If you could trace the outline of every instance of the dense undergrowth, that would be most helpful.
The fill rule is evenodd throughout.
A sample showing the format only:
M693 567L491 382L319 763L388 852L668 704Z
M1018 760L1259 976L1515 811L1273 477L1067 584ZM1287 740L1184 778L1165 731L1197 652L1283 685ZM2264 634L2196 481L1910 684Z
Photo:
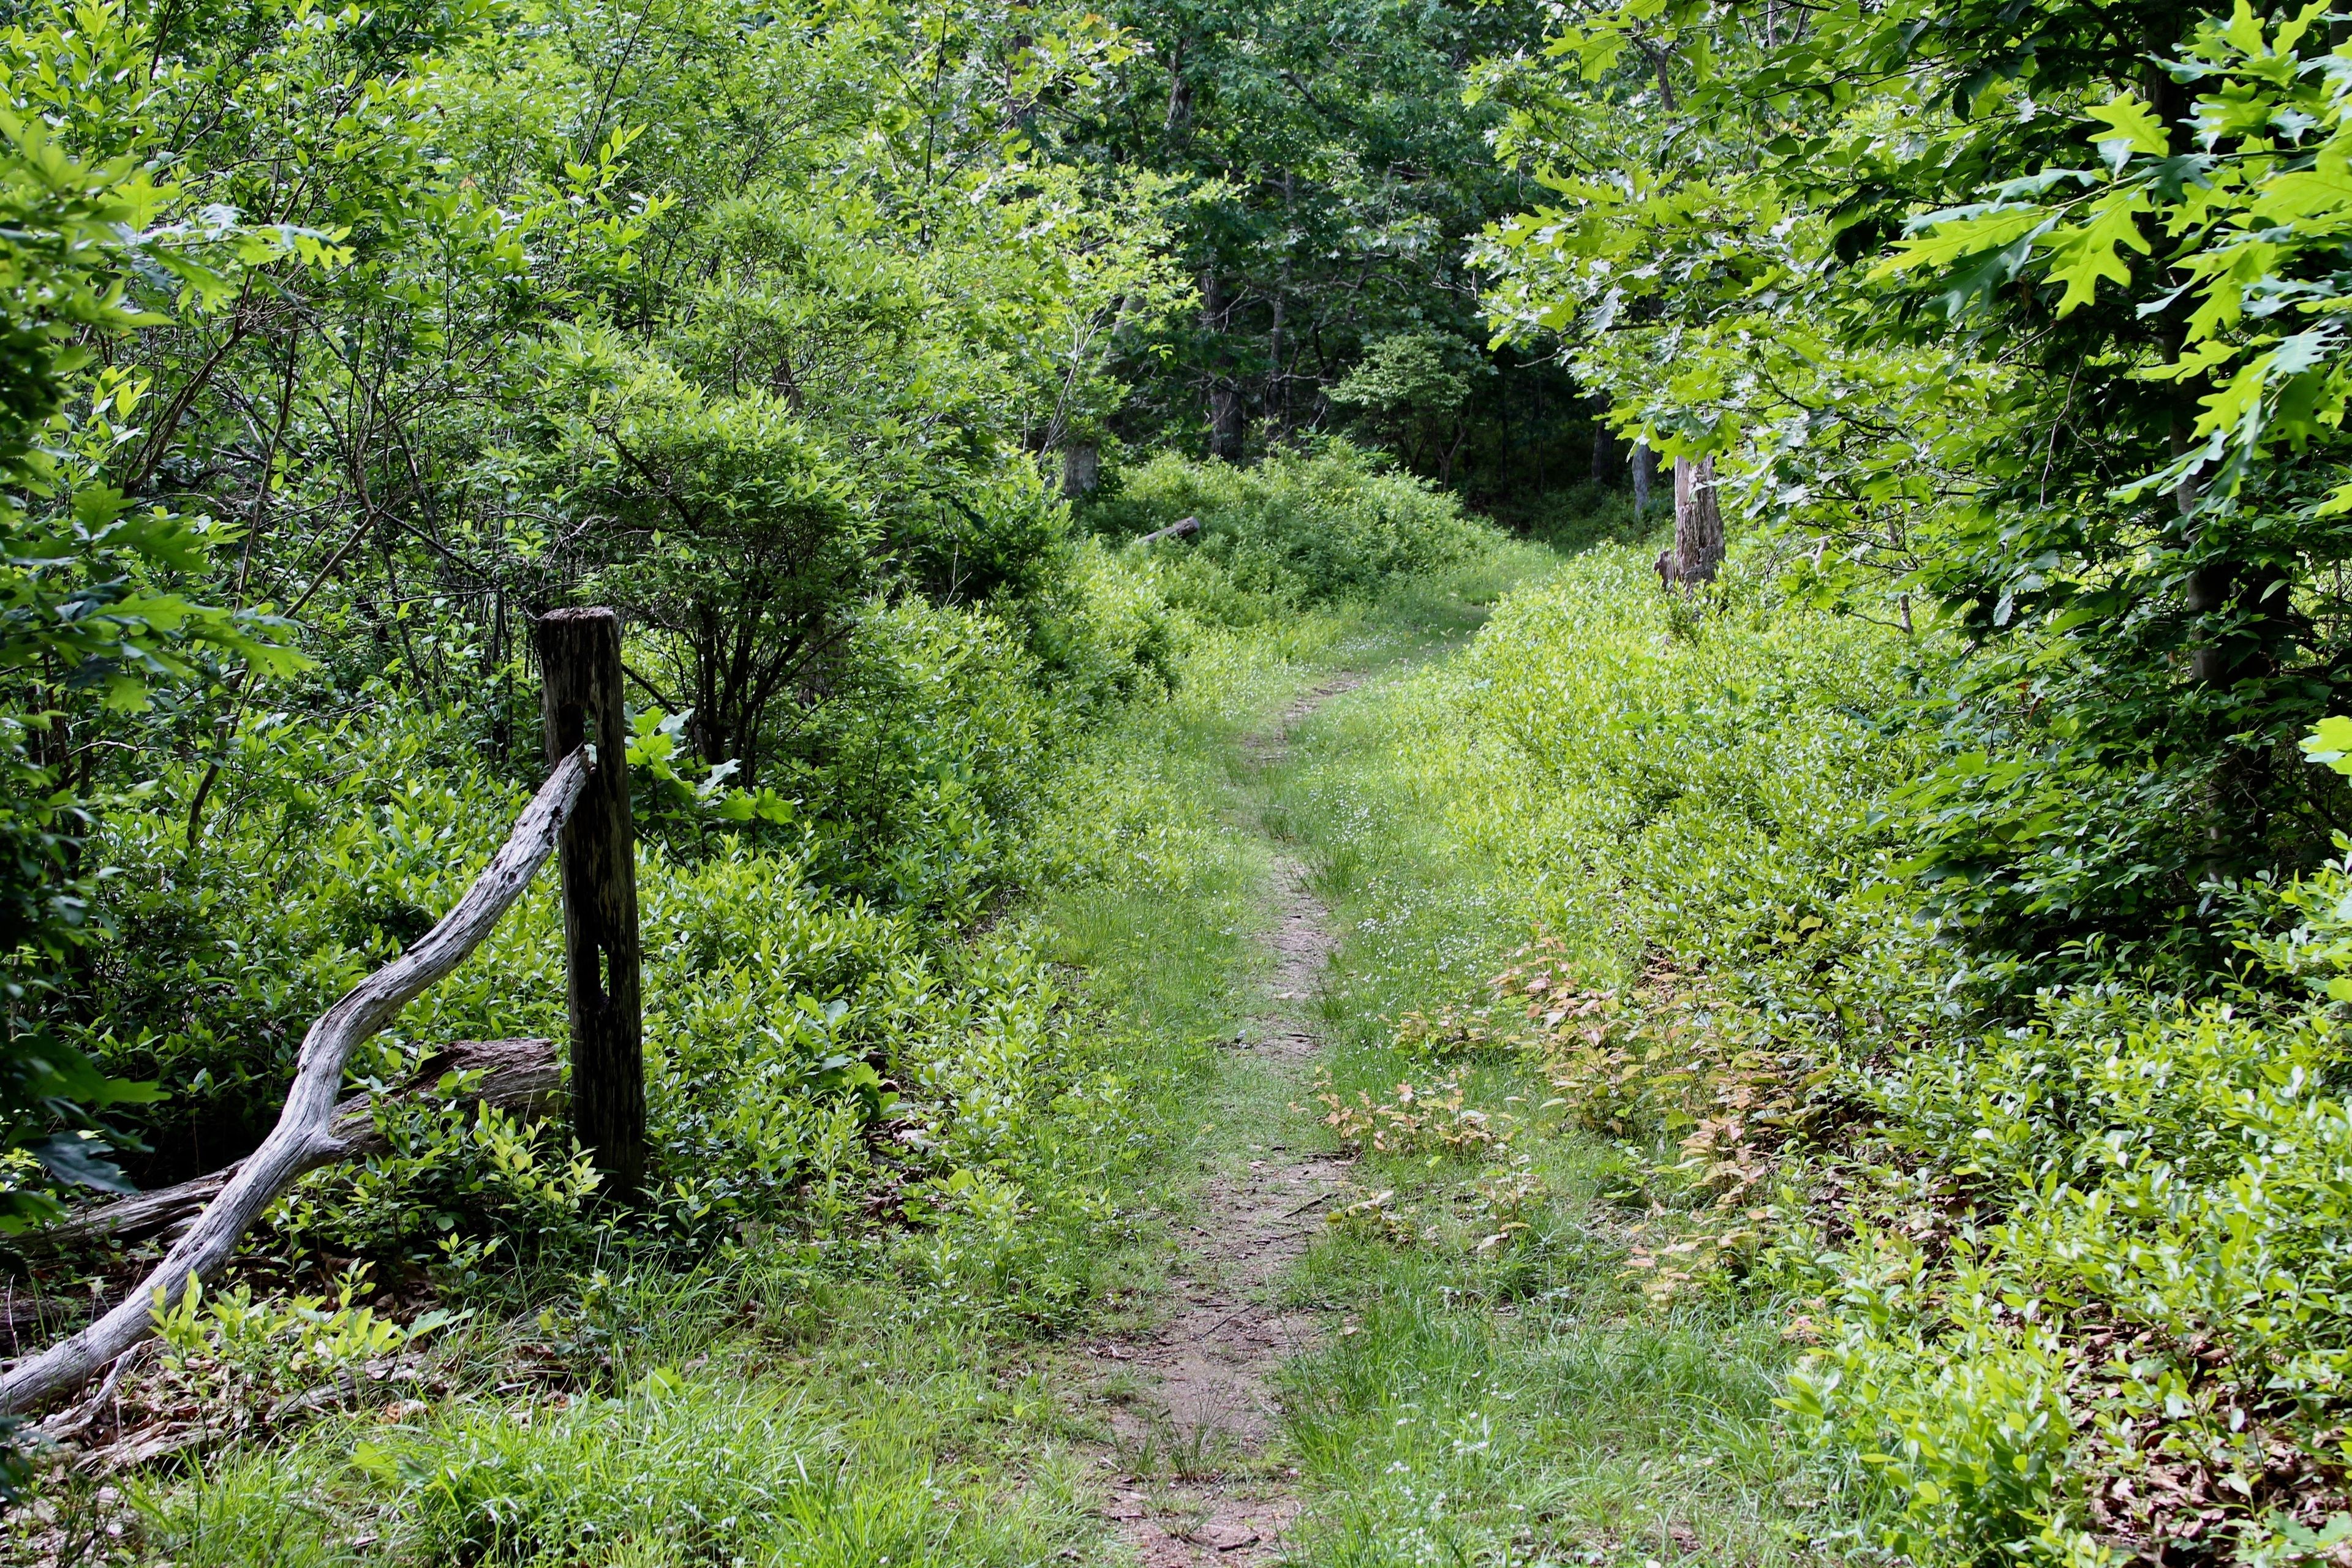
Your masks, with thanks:
M1484 622L1463 650L1384 676L1326 709L1265 784L1263 828L1303 855L1347 939L1318 1006L1334 1049L1306 1113L1360 1158L1350 1195L1286 1292L1339 1326L1285 1370L1286 1443L1310 1500L1291 1550L1303 1562L2327 1562L2344 1533L2342 1268L2344 871L2239 892L2216 918L2245 955L2221 996L2179 998L2133 982L2025 994L1927 917L1906 803L1937 744L1902 700L1957 657L1941 640L1789 604L1759 547L1701 596L1663 595L1638 545L1556 558L1457 525L1352 592L1297 563L1379 557L1389 510L1444 504L1374 474L1325 490L1297 477L1339 452L1260 475L1271 513L1329 494L1321 556L1248 537L1234 479L1155 465L1097 514L1116 533L1229 507L1203 543L1077 547L1068 603L1134 678L1066 689L982 613L877 608L903 678L935 693L919 730L859 751L868 800L909 801L894 837L845 829L805 796L761 798L677 776L655 715L643 723L650 1068L661 1180L640 1220L613 1226L579 1157L541 1131L426 1106L357 1175L319 1175L278 1210L237 1284L181 1307L125 1398L159 1447L105 1507L76 1472L49 1483L123 1531L121 1550L184 1561L690 1561L721 1548L803 1561L1024 1562L1098 1545L1079 1447L1101 1433L1038 1347L1148 1301L1214 1052L1245 1008L1260 852L1228 822L1236 747L1316 667L1392 661ZM245 801L252 893L212 898L178 1014L136 1046L201 1093L205 1040L301 1012L396 942L400 914L449 897L518 796L488 771L442 768L439 794L386 789L367 735L410 777L452 734L396 711L345 730L279 801ZM445 1040L557 1028L552 912L542 897L383 1043L367 1072L386 1080ZM137 899L170 909L168 821ZM307 831L315 856L266 858Z
M981 611L875 605L867 630L922 701L859 710L864 731L797 799L680 777L661 714L636 725L649 1099L656 1172L635 1216L606 1213L593 1172L557 1131L425 1100L382 1113L393 1147L355 1171L320 1173L275 1208L234 1282L174 1310L160 1356L126 1384L113 1424L194 1468L140 1465L126 1504L93 1507L95 1478L67 1465L36 1518L105 1517L137 1551L184 1562L415 1560L693 1562L715 1542L813 1561L1030 1561L1083 1525L1034 1448L1071 1436L1073 1415L1022 1367L1021 1343L1113 1311L1159 1221L1184 1201L1168 1162L1186 1133L1181 1105L1240 1007L1259 867L1221 820L1234 742L1318 663L1399 645L1459 595L1489 598L1538 559L1469 522L1416 482L1368 471L1343 452L1355 481L1320 517L1334 536L1408 508L1448 524L1441 552L1400 548L1369 578L1233 581L1219 563L1167 549L1074 545L1066 605L1103 679L1073 682ZM123 945L177 944L170 986L135 990L149 966L99 966L120 991L86 1044L118 1069L160 1076L172 1094L144 1113L158 1148L182 1136L199 1168L269 1110L307 1016L447 904L501 835L521 786L468 758L463 719L378 700L338 725L259 725L197 878L168 813L119 818ZM353 1077L389 1085L450 1040L562 1033L561 948L551 889L539 888L455 978L410 1007ZM24 1261L51 1303L120 1278L152 1249ZM1018 1458L1026 1490L1012 1512L983 1517L974 1489ZM703 1533L671 1531L658 1505L679 1498ZM843 799L889 805L855 826L830 813Z
M2331 1562L2347 1517L2340 1278L2347 1047L2340 1006L2318 991L2342 961L2343 873L2242 898L2229 919L2245 961L2222 998L2185 1001L2132 983L2018 994L1938 931L1905 866L1916 840L1900 804L1935 756L1901 700L1953 656L1939 642L1780 602L1753 560L1696 606L1661 596L1638 552L1599 550L1505 601L1464 656L1331 716L1278 792L1270 827L1301 837L1351 933L1325 1010L1340 1045L1318 1113L1368 1163L1299 1289L1349 1308L1350 1330L1293 1370L1294 1433L1323 1496L1310 1560L1823 1561Z

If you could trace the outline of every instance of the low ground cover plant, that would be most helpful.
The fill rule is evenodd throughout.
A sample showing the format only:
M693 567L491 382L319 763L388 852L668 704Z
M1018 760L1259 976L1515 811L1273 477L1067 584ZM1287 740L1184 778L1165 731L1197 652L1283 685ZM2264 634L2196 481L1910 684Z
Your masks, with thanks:
M1755 1347L1749 1394L1710 1395L1700 1437L1633 1447L1654 1463L1759 1464L1791 1511L1759 1516L1695 1500L1644 1537L1597 1479L1569 1488L1568 1515L1641 1552L1757 1553L1777 1529L1795 1556L1882 1551L1918 1563L2326 1562L2351 1532L2338 1311L2347 1044L2339 1000L2347 871L2338 863L2218 909L2244 956L2222 994L2185 998L2131 980L2019 994L1944 940L1906 870L1905 788L1935 753L1902 720L1901 693L1952 655L1938 640L1771 605L1769 577L1735 573L1698 616L1670 614L1634 552L1601 550L1507 599L1470 648L1332 733L1328 766L1304 768L1284 810L1337 875L1325 883L1356 918L1331 1015L1343 1036L1329 1121L1370 1162L1321 1267L1377 1342L1324 1355L1300 1373L1303 1420L1333 1479L1387 1498L1331 1507L1331 1560L1376 1540L1397 1551L1433 1481L1391 1485L1372 1463L1437 1464L1425 1439L1375 1438L1381 1421L1421 1421L1411 1398L1348 1370L1360 1352L1402 1359L1383 1375L1411 1382L1473 1345L1488 1390L1444 1418L1489 1420L1513 1456L1482 1481L1446 1461L1454 1542L1590 1539L1508 1521L1559 1481L1543 1421L1526 1406L1561 1396L1536 1347L1632 1310L1662 1335L1708 1322ZM1523 1118L1507 1163L1420 1142L1399 1085L1427 1082L1486 1116ZM1542 1194L1507 1248L1474 1219L1478 1197L1519 1170ZM1404 1304L1435 1279L1471 1313ZM1370 777L1339 759L1380 744L1396 758ZM1405 850L1381 826L1403 812L1426 824Z

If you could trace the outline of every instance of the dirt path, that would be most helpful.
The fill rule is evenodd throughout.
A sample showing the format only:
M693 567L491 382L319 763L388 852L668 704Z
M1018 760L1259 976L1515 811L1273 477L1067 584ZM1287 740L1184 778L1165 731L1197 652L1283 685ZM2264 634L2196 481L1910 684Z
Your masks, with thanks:
M1271 1299L1273 1286L1321 1227L1324 1202L1340 1189L1343 1157L1297 1150L1277 1140L1205 1183L1185 1258L1171 1282L1184 1302L1148 1340L1095 1346L1093 1353L1128 1364L1145 1387L1144 1397L1120 1409L1113 1419L1130 1473L1122 1475L1108 1510L1146 1568L1272 1563L1298 1506L1286 1473L1272 1469L1265 1458L1280 1417L1269 1379L1278 1363L1309 1345L1321 1326L1314 1314L1281 1312ZM1269 994L1238 1041L1229 1072L1256 1076L1263 1092L1290 1100L1302 1095L1318 1044L1304 1017L1336 942L1301 864L1284 857L1274 867L1275 921L1265 938L1276 957ZM1332 679L1292 703L1277 727L1250 740L1245 750L1261 765L1284 755L1291 728L1362 678Z

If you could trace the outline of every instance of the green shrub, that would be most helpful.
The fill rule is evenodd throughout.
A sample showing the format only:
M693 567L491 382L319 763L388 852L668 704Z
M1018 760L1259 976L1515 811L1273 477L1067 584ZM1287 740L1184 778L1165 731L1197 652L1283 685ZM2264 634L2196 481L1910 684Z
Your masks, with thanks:
M1551 928L1560 978L1616 988L1601 1021L1562 1013L1547 1062L1560 1104L1616 1142L1622 1185L1676 1244L1634 1247L1654 1289L1668 1252L1694 1262L1667 1284L1783 1304L1790 1334L1812 1349L1783 1385L1788 1422L1819 1446L1825 1496L1861 1459L1878 1479L1853 1500L1874 1542L1919 1563L2116 1563L2164 1552L2315 1563L2351 1506L2342 1433L2352 1412L2352 1208L2342 1173L2352 1165L2352 1052L2339 1000L2352 951L2352 868L2335 865L2279 893L2244 895L2262 925L2214 924L2256 951L2209 1001L2185 1000L2127 976L2036 997L2004 1016L1977 1010L1969 953L1944 942L1904 871L1921 833L1901 801L1935 758L1931 736L1904 718L1906 696L1951 657L1940 642L1783 603L1738 554L1721 588L1694 606L1668 603L1636 550L1599 548L1504 602L1466 654L1409 682L1385 719L1404 739L1398 785L1442 819L1447 841L1504 869L1503 916ZM1738 1166L1736 1213L1717 1210L1727 1148ZM1349 840L1336 816L1327 858Z
M1283 605L1373 596L1393 582L1464 563L1494 545L1494 530L1465 513L1457 500L1426 482L1383 468L1379 458L1336 440L1309 454L1275 454L1252 469L1161 455L1126 475L1117 494L1087 510L1086 523L1108 539L1134 538L1192 516L1202 523L1197 542L1172 541L1155 549L1190 552L1222 573L1180 570L1168 577L1170 600L1223 624L1248 624L1251 596Z
M951 921L968 919L1001 884L1001 863L1065 731L1079 719L1045 688L1041 670L1013 630L989 615L908 600L869 609L853 634L837 681L823 700L803 709L791 767L777 787L801 802L818 826L813 871L823 882Z
M1645 517L1635 514L1633 494L1628 489L1590 481L1539 495L1533 502L1510 513L1507 521L1528 536L1569 554L1603 544L1639 544L1672 525L1671 485L1664 486L1665 505L1655 496Z
M1874 910L1843 910L1844 895L1883 875L1900 857L1899 837L1874 804L1921 766L1922 745L1874 717L1922 648L1885 628L1794 609L1738 573L1709 612L1680 626L1639 547L1602 547L1502 601L1465 654L1421 678L1400 692L1402 757L1415 791L1471 851L1491 856L1532 891L1528 919L1555 931L1611 979L1636 972L1643 948L1667 948L1699 963L1745 965L1788 948L1783 932L1811 916L1799 985L1809 995L1822 969L1877 974L1911 969L1918 940Z

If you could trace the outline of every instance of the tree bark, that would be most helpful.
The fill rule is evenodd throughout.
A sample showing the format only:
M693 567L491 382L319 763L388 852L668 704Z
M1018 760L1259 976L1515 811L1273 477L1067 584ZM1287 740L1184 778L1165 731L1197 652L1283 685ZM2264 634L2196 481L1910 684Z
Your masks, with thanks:
M1171 142L1182 140L1189 132L1192 118L1192 90L1183 73L1183 49L1181 38L1171 52L1170 60L1171 78L1170 89L1163 121L1163 137Z
M1236 466L1244 460L1246 446L1246 407L1243 390L1231 372L1229 353L1221 346L1211 359L1214 368L1208 390L1210 411L1210 452L1212 457ZM1214 268L1204 268L1202 277L1202 324L1205 331L1222 339L1230 328L1228 302Z
M1650 506L1655 469L1655 455L1645 439L1636 439L1630 458L1635 514L1637 518L1645 517Z
M635 877L635 847L625 757L628 732L625 714L619 618L610 608L551 611L538 622L546 742L551 760L593 742L598 765L576 812L564 826L559 858L563 889L573 1127L614 1196L632 1202L642 1187L646 1159L639 932Z
M404 953L362 982L310 1026L278 1124L186 1233L123 1301L89 1326L0 1377L0 1411L22 1411L77 1387L150 1334L155 1305L178 1300L191 1279L212 1279L226 1265L245 1230L294 1179L331 1156L341 1074L352 1048L387 1026L407 1002L457 968L491 931L554 849L598 767L584 751L564 756L523 813L507 840L457 906Z
M1246 447L1246 414L1242 389L1223 379L1213 384L1210 391L1212 428L1211 451L1213 456L1226 463L1237 465L1243 461Z
M1090 441L1075 441L1065 445L1062 454L1061 495L1066 500L1077 501L1092 494L1099 485L1100 470L1100 448L1097 443Z
M1187 537L1198 533L1200 526L1196 517L1187 516L1177 522L1142 536L1136 542L1139 544L1149 544L1164 539Z
M1715 465L1712 458L1696 462L1685 456L1675 460L1675 521L1673 567L1675 581L1687 586L1714 580L1725 554L1724 529L1715 490Z

